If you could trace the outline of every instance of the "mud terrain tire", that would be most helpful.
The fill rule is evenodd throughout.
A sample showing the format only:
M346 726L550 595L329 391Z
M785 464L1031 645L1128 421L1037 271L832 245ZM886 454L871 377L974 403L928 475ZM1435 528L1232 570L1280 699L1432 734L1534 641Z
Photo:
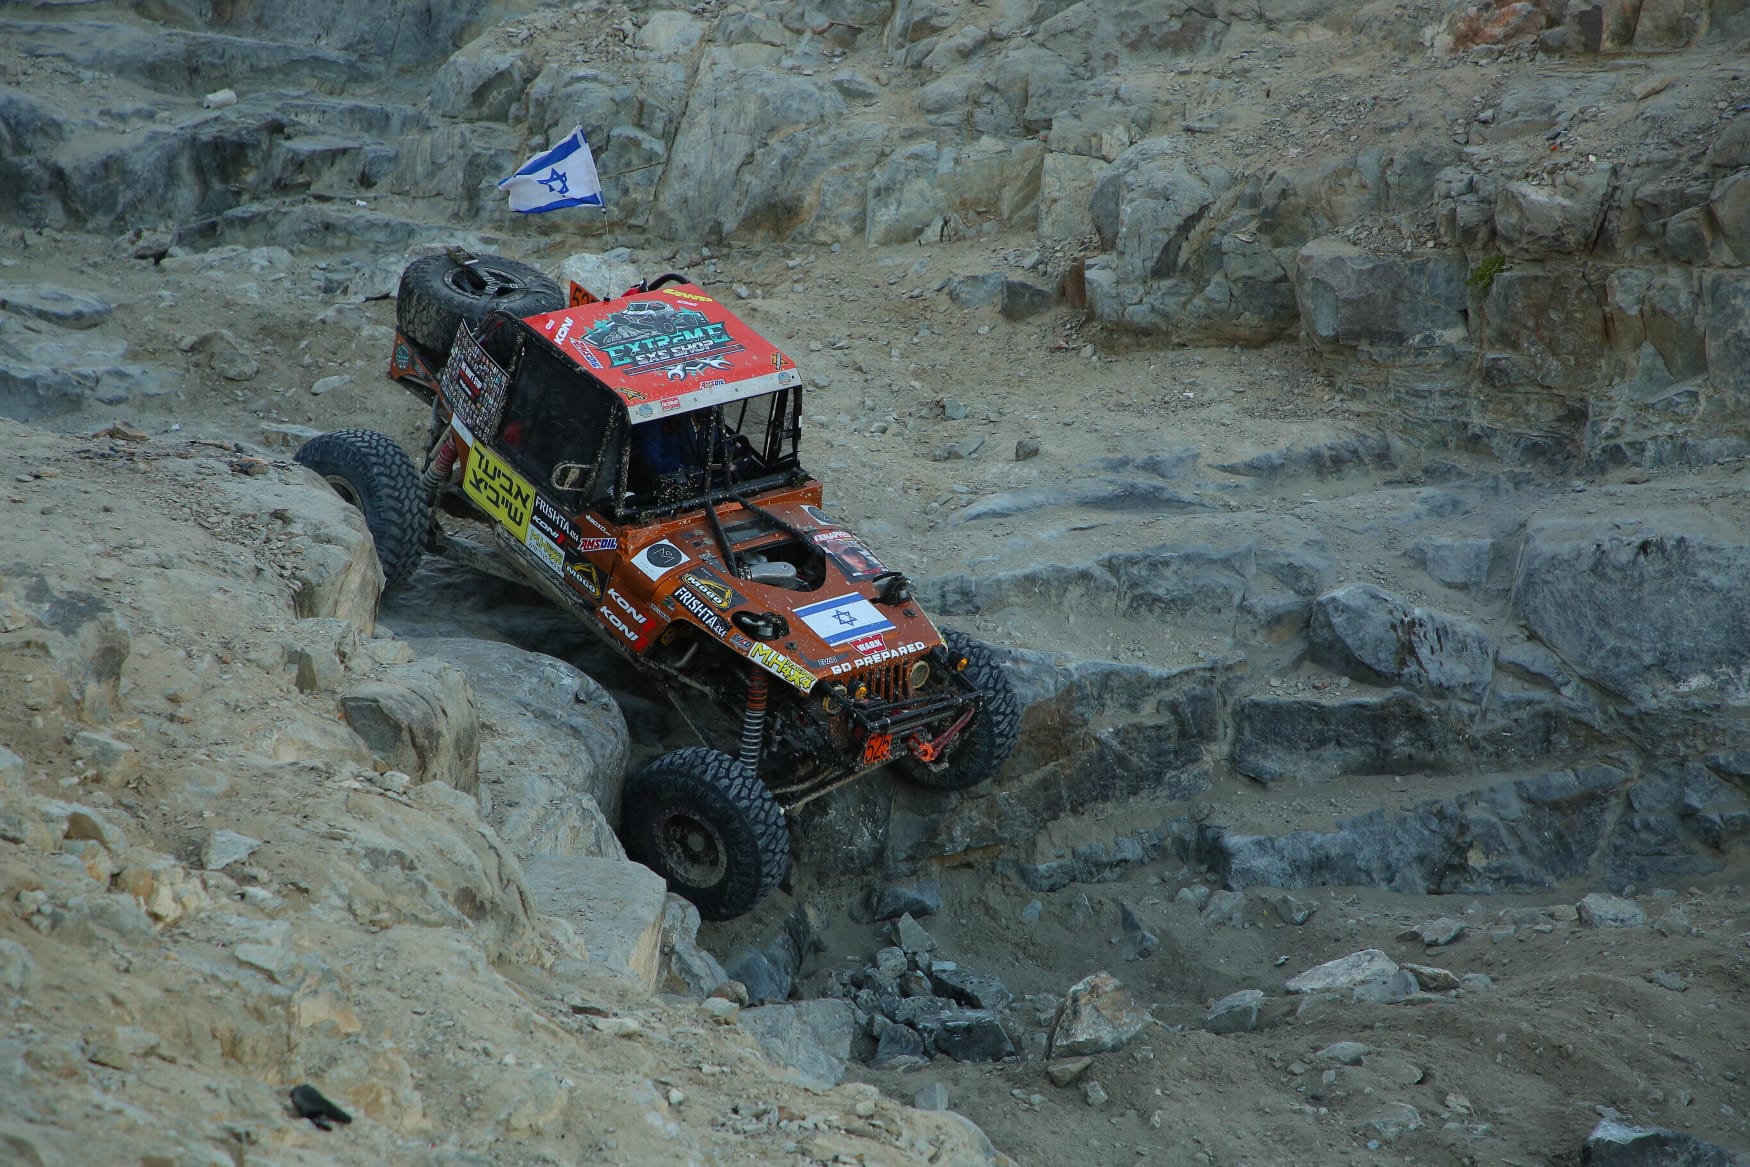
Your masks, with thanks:
M491 310L501 309L521 318L566 307L566 298L555 281L530 265L499 256L481 256L468 265L460 264L447 253L418 259L403 270L397 298L397 320L401 332L421 347L446 360L461 322L477 325Z
M767 788L737 759L705 747L688 747L657 757L628 782L623 798L621 838L629 856L665 877L671 890L692 902L705 919L724 920L743 915L767 897L789 872L790 840L783 813Z
M900 762L900 774L915 785L938 790L964 790L978 785L994 776L1011 755L1017 743L1021 706L1008 680L986 645L955 630L943 629L944 651L949 661L963 655L969 660L963 674L982 695L982 706L972 722L947 749L943 758L930 765L911 757Z
M430 522L429 504L419 476L407 454L388 436L368 429L342 429L313 437L298 450L294 460L322 475L341 497L363 512L384 576L385 592L401 584L413 573L423 553Z

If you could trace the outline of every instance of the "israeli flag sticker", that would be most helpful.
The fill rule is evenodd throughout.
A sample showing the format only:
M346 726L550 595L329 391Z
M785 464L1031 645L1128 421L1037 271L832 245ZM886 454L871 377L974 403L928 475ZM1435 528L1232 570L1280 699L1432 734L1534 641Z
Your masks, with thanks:
M895 625L884 616L865 598L856 594L848 594L796 609L796 615L831 647L851 640L893 629Z

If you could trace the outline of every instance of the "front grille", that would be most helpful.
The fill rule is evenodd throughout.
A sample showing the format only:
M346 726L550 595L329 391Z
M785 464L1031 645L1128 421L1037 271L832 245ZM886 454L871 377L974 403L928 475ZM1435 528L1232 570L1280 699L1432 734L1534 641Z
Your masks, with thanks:
M854 693L861 686L867 686L867 700L883 702L899 701L911 695L907 676L911 662L902 660L883 664L853 676L849 689Z

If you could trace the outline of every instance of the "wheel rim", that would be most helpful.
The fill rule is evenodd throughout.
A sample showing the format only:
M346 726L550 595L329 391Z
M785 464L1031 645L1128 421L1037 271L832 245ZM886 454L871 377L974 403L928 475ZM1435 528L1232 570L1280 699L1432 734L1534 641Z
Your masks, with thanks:
M657 822L654 834L658 860L677 881L696 888L708 888L720 883L727 873L727 854L721 836L711 825L694 816L672 811Z
M343 476L329 475L324 477L333 490L347 503L361 510L363 509L359 495L352 483Z
M515 276L484 264L470 264L453 268L444 277L446 284L454 290L470 297L487 298L512 295L523 290L524 285Z

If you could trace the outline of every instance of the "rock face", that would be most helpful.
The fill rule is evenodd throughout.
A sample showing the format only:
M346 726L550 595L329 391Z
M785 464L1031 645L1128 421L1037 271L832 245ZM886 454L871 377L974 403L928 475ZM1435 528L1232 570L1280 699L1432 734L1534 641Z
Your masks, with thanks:
M1314 660L1328 668L1374 683L1395 684L1426 691L1451 692L1476 700L1487 690L1493 670L1493 646L1487 633L1473 621L1415 607L1371 585L1352 585L1321 595L1313 604L1308 631L1308 648Z
M1533 522L1528 527L1515 590L1520 613L1537 635L1588 677L1636 703L1667 703L1679 693L1739 692L1750 653L1750 537L1738 516L1679 511L1650 514L1606 529L1577 520Z
M507 843L521 854L574 854L624 858L611 826L617 818L628 748L627 729L618 707L600 686L570 664L501 643L459 638L411 640L418 654L452 664L466 675L479 712L479 790L485 814Z
M1581 1167L1731 1167L1739 1160L1727 1149L1684 1133L1660 1127L1640 1127L1606 1117L1600 1121L1587 1136L1581 1151Z

